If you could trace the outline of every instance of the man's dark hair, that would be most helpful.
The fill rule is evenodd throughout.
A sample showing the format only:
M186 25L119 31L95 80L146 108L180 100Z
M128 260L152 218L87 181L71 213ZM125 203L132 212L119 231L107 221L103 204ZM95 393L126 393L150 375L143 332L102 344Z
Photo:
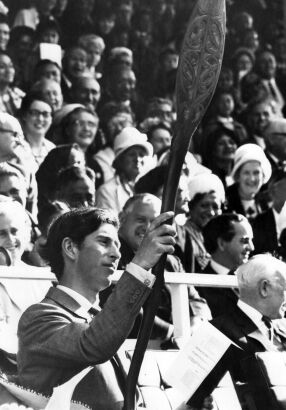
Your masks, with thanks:
M56 218L51 225L48 232L47 243L42 253L42 257L49 262L52 272L54 272L58 281L63 273L64 265L64 261L62 253L62 245L63 239L67 237L71 239L76 245L80 247L87 236L97 230L104 223L110 224L118 229L119 223L117 216L111 210L88 207L90 208L74 209L63 214Z
M241 222L245 219L242 215L234 213L224 213L226 214L219 215L211 219L206 225L203 229L204 242L206 250L211 254L217 250L218 246L217 240L220 238L227 242L231 241L235 235L234 223Z

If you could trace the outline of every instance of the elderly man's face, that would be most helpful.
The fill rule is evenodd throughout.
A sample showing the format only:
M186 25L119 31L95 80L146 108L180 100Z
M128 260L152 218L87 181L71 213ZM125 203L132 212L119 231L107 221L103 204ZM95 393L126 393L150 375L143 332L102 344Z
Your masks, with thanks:
M120 233L120 237L125 240L127 244L131 247L133 251L137 251L146 232L153 220L159 215L160 211L160 201L153 202L149 201L147 204L139 200L133 204L133 209L129 212L127 211L124 215L121 222Z
M52 107L54 112L55 111L61 108L63 103L63 97L60 85L55 81L50 81L43 84L42 88L42 92L44 96Z
M25 177L21 178L15 175L5 175L7 176L0 177L0 195L8 196L22 204L25 208L26 204L27 198L27 193L26 184L24 178Z
M28 238L30 233L27 225L26 225L22 215L15 213L15 209L11 209L11 212L0 213L0 246L5 248L9 253L11 257L12 265L19 263L22 255L28 242Z
M99 101L101 95L101 91L99 83L94 79L90 78L85 78L87 79L82 79L81 81L74 90L74 100L79 103L85 105L85 106L93 111L96 110L97 105Z
M5 123L0 124L0 161L3 162L11 159L16 156L17 147L23 144L23 135L19 133L18 129L17 132L14 127L8 122L3 122Z
M277 272L276 278L268 283L267 290L267 299L264 299L266 307L265 308L267 311L263 313L271 319L283 318L285 314L286 308L286 283L285 276Z

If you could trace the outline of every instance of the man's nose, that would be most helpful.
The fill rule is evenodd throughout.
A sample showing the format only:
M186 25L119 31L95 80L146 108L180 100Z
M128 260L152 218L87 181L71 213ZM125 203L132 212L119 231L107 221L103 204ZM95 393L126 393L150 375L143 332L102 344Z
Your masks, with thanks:
M6 242L5 240L6 244L7 244L9 245L14 243L15 238L13 234L10 232L8 232L6 238Z
M247 243L247 247L251 253L252 252L254 251L254 245L252 240L251 240Z
M121 254L118 246L114 244L115 245L112 245L110 254L111 254L112 257L116 260L120 258L121 256Z

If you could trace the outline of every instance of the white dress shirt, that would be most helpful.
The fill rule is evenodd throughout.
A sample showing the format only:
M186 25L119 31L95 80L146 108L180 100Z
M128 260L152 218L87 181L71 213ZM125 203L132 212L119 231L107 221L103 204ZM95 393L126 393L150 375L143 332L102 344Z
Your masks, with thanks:
M136 264L132 262L127 265L126 270L133 276L148 287L152 288L155 281L155 276L151 272L147 271ZM63 291L74 299L82 308L88 312L90 308L94 308L101 311L99 304L99 299L98 295L94 304L91 304L85 297L74 290L68 287L61 285L57 285L57 288Z
M286 228L286 203L285 203L282 208L279 214L273 207L273 212L275 221L277 237L279 243L279 241L282 230Z
M269 329L266 326L262 319L263 315L258 311L254 308L243 301L239 299L237 305L251 320L264 335L268 338L269 333Z

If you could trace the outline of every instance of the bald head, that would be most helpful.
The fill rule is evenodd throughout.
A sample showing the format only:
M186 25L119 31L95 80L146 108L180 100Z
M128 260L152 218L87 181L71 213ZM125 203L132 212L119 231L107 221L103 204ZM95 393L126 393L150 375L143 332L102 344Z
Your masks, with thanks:
M237 270L238 288L239 286L240 299L260 312L261 314L273 319L281 317L284 317L284 309L286 286L286 264L270 255L266 254L261 254L253 257L246 263L240 266Z

